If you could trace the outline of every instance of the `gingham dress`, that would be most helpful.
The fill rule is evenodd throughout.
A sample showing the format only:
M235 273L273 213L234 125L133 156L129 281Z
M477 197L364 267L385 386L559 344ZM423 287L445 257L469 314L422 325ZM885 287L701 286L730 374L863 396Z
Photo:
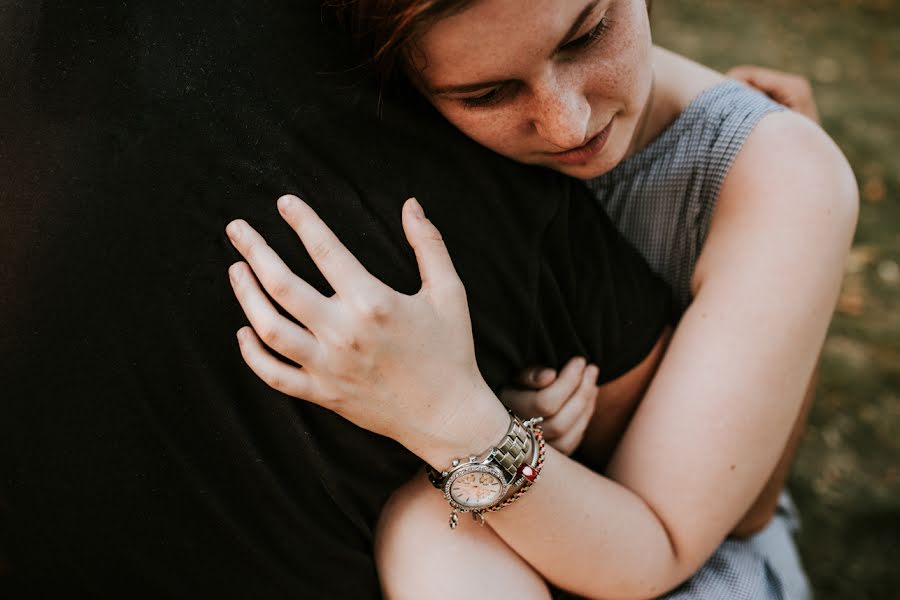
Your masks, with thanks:
M670 284L677 304L683 311L691 300L690 279L708 232L711 217L721 186L732 163L748 136L763 116L785 108L766 97L734 81L726 81L704 92L651 144L607 173L587 183L620 231L644 256L651 267ZM764 531L748 540L726 540L690 580L663 598L670 600L807 600L810 596L809 588L794 546L793 533L800 522L788 495L782 493L776 518Z

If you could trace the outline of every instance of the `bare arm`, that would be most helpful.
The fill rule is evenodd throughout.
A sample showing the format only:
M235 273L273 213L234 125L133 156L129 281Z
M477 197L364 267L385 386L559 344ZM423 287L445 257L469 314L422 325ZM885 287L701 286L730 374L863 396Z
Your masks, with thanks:
M767 526L773 517L777 508L779 496L785 486L790 473L796 453L799 448L806 426L807 420L815 395L817 378L814 374L806 391L799 415L790 434L787 444L777 465L762 491L756 499L751 507L731 533L733 537L744 538L754 535Z
M678 328L662 364L609 466L609 482L591 482L574 467L547 469L554 482L538 487L522 506L492 519L494 530L551 581L573 585L576 590L631 598L663 591L690 575L739 521L774 470L800 412L802 400L826 330L841 279L843 259L851 239L856 213L855 183L843 159L817 128L793 115L785 114L767 117L745 146L723 188L714 224L695 277L695 299ZM541 514L555 514L552 538L542 538L516 525L541 521ZM589 574L572 568L562 557L577 554L603 556ZM621 582L621 587L600 590L598 580ZM580 490L564 497L556 486L567 487ZM569 539L568 553L560 546ZM590 506L578 498L592 498ZM635 579L622 581L627 572Z

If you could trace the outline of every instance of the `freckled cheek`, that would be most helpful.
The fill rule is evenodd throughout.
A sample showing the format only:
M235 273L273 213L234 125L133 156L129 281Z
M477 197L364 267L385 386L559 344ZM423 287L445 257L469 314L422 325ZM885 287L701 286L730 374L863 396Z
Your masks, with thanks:
M595 62L590 77L590 85L586 91L593 103L609 103L604 108L608 110L622 111L624 117L639 113L643 104L641 100L642 90L651 73L650 45L627 35L617 36L615 42L606 48L605 58Z

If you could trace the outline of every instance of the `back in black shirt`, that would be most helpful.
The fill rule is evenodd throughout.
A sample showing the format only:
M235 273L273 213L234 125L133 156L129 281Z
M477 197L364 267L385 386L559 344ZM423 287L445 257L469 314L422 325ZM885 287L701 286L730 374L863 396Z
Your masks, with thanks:
M371 272L399 291L414 292L419 285L415 259L402 234L399 207L414 194L443 234L469 296L479 364L486 381L497 391L527 364L559 365L579 353L601 366L603 381L625 372L646 356L669 317L669 292L614 229L580 184L555 173L514 164L466 139L419 100L382 95L315 1L145 3L96 1L89 6L55 1L15 9L0 22L7 45L0 102L0 235L4 264L0 273L0 390L0 536L13 574L0 587L18 586L32 597L63 585L69 596L198 598L378 597L372 553L373 525L386 497L416 470L420 462L399 445L363 430L313 405L284 397L258 380L242 362L233 336L244 320L227 282L226 267L239 258L223 234L225 224L240 216L260 230L297 273L324 291L326 284L275 209L275 198L290 191L310 203Z

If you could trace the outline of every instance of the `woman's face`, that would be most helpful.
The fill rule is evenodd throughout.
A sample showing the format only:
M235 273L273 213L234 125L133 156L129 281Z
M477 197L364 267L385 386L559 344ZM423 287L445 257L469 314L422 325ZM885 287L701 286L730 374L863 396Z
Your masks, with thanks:
M630 148L650 92L652 73L650 60L651 42L645 0L477 0L471 7L437 22L421 35L410 63L426 96L447 119L478 143L517 161L545 166L585 180L606 172L622 160Z

